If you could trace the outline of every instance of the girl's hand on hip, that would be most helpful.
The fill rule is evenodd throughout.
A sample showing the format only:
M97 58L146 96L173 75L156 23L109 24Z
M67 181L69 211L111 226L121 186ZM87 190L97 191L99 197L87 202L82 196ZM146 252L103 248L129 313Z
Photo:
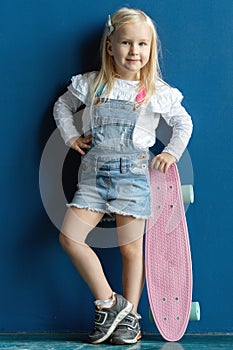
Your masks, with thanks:
M162 153L154 157L150 165L151 169L157 170L164 173L167 173L168 170L171 165L177 161L175 157L172 155L166 152L162 152Z
M82 136L71 138L69 141L69 146L73 149L78 152L82 155L84 156L86 154L83 150L83 148L86 149L90 149L91 147L92 146L88 144L90 143L92 139L92 135L87 135L89 136Z

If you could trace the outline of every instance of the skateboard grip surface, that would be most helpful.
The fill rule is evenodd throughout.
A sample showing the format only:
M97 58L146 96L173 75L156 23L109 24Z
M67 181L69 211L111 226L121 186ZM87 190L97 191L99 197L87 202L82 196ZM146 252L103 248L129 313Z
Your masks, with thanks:
M178 171L176 165L172 165L166 175L157 171L151 171L150 175L153 216L147 221L146 228L146 277L148 296L152 313L157 327L163 337L169 341L178 341L184 334L189 320L192 296L192 269L190 249L188 233L183 203L181 191L181 186Z

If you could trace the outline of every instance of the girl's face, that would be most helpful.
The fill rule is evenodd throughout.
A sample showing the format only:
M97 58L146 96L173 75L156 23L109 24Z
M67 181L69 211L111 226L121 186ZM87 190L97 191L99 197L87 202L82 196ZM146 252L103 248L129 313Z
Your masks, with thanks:
M113 33L109 41L107 48L109 54L113 57L115 64L115 69L120 78L126 80L138 80L140 77L140 70L149 62L151 48L152 32L149 26L144 22L140 22L138 23L131 23L123 25L120 29Z

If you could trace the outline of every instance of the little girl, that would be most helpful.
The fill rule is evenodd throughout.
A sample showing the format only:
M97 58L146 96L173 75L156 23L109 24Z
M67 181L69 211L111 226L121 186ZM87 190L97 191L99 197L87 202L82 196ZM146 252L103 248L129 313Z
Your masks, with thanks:
M155 144L155 131L158 125L160 116L173 128L171 140L162 153L153 158L149 168L166 173L171 165L179 160L189 141L192 131L192 123L190 117L181 104L182 96L178 90L171 87L161 80L159 72L157 40L157 34L151 19L143 11L127 8L123 8L108 18L102 41L102 65L100 71L74 76L67 92L59 98L54 107L54 118L65 142L83 156L80 168L78 188L71 203L69 204L60 235L60 242L76 268L90 289L95 299L96 312L93 331L89 335L90 342L95 344L104 342L107 338L112 344L127 344L137 342L141 337L139 317L137 310L144 282L143 239L145 220L151 215L149 178L148 173L149 153L148 149ZM119 241L119 246L122 257L122 295L115 293L105 275L100 262L92 248L85 243L88 234L100 221L105 214L111 214L115 217ZM83 135L79 134L73 123L73 115L83 103L91 112L83 118Z

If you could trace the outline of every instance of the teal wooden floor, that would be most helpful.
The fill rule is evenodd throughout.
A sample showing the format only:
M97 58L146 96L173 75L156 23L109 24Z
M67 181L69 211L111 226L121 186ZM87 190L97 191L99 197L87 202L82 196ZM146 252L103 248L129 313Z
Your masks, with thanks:
M145 350L155 349L158 350L228 350L233 349L233 336L228 335L200 336L186 335L179 343L170 343L163 341L161 337L157 336L144 336L140 342L132 345L112 345L106 344L92 345L87 343L85 335L70 334L66 335L62 334L54 334L50 335L46 334L0 334L0 350L6 349L7 350L16 350L20 349L25 350L76 350L80 349L85 350L97 350L101 349L106 350L111 349L120 350L118 349Z

